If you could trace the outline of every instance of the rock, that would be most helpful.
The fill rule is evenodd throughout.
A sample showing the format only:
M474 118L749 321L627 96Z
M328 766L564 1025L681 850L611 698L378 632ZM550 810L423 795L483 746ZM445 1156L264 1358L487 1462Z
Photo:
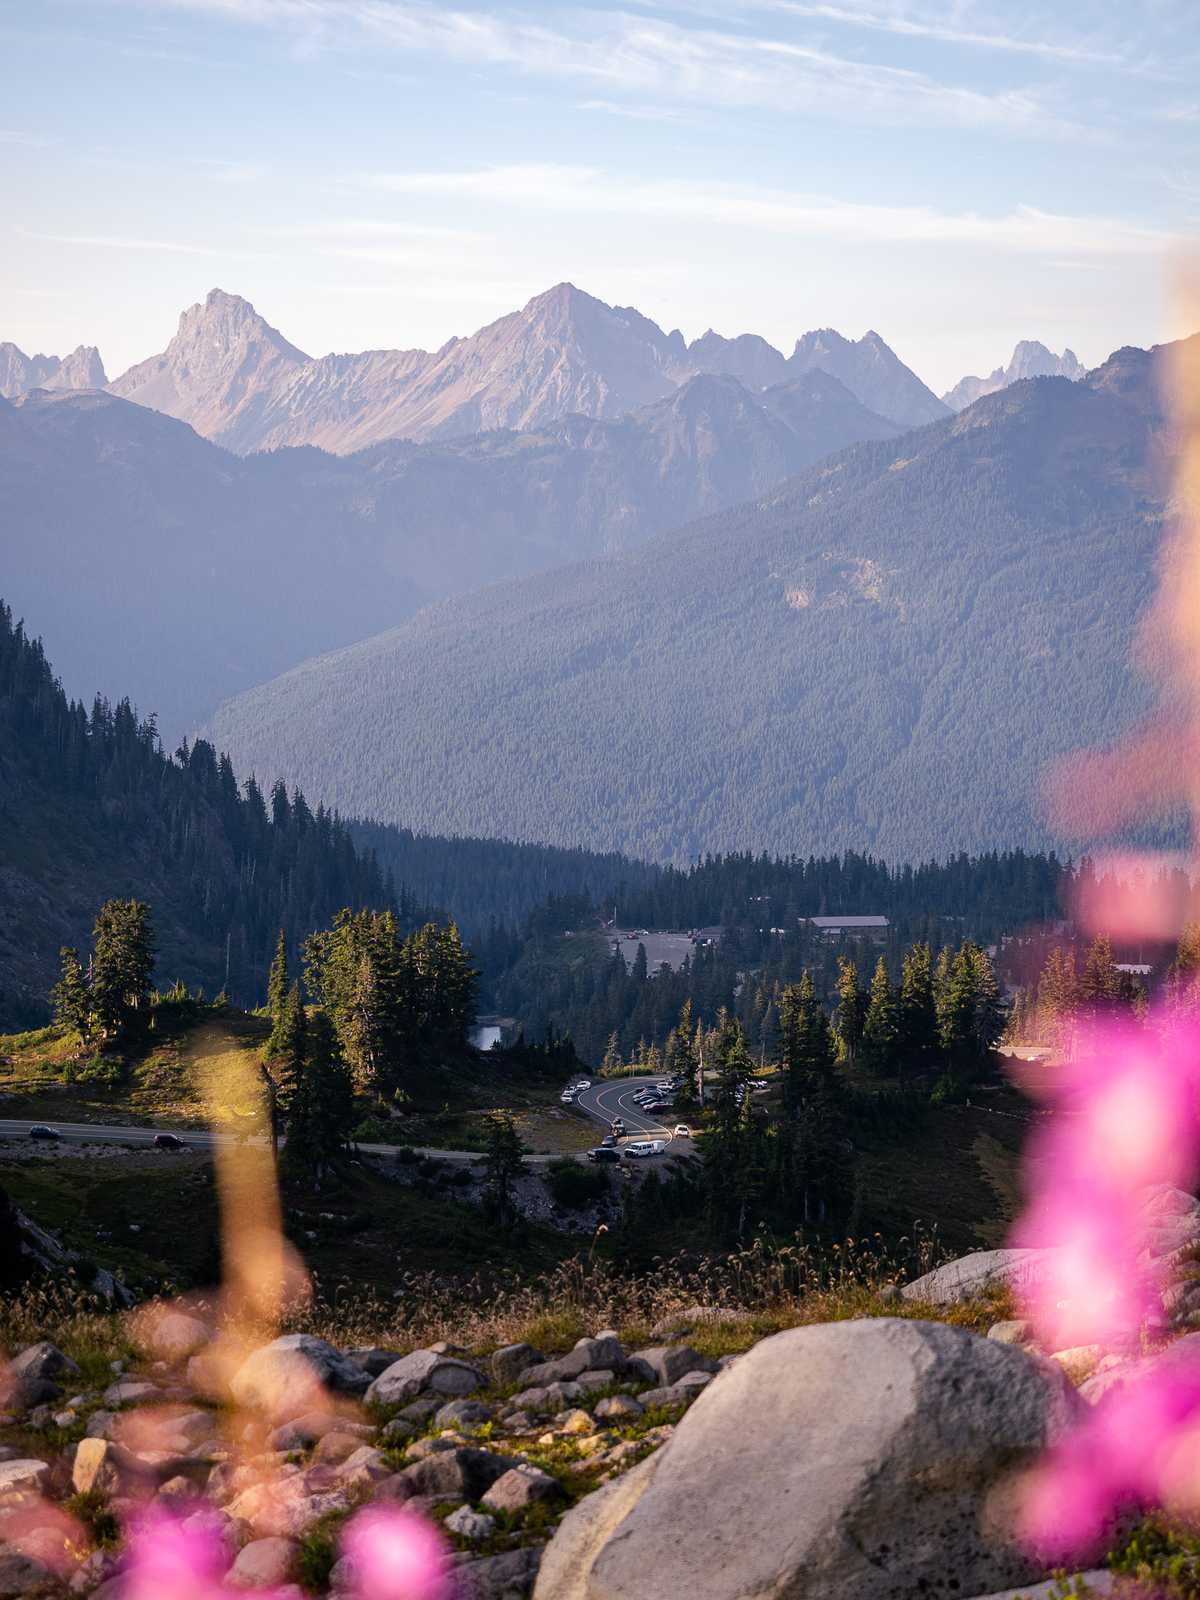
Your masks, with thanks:
M313 1453L313 1461L323 1464L339 1465L345 1462L362 1446L362 1442L356 1434L336 1430L324 1434L319 1440Z
M634 1420L643 1414L644 1406L636 1399L630 1395L618 1394L601 1399L595 1407L594 1416L599 1421L610 1423L617 1423Z
M375 1346L357 1347L346 1352L346 1359L360 1368L372 1379L379 1376L389 1367L402 1358L401 1352Z
M223 1358L217 1351L211 1348L204 1348L187 1360L186 1377L190 1388L195 1394L216 1399L227 1399L227 1373Z
M490 1358L489 1363L493 1379L497 1384L504 1385L515 1381L526 1368L544 1362L544 1356L532 1346L526 1343L515 1343L503 1347L495 1351Z
M411 1461L422 1460L431 1455L455 1449L466 1442L459 1437L447 1436L425 1437L414 1442L405 1450L405 1459Z
M64 1390L51 1379L28 1375L4 1376L0 1397L5 1405L17 1412L32 1413L40 1408L45 1409L63 1397Z
M713 1380L714 1373L706 1371L693 1371L684 1374L682 1378L678 1379L674 1387L685 1391L688 1395L693 1397L710 1384Z
M455 1600L527 1600L537 1573L542 1551L540 1547L527 1547L463 1563L454 1570Z
M605 1333L597 1336L581 1338L576 1344L572 1354L583 1353L587 1359L587 1364L582 1370L616 1369L625 1361L626 1353L618 1337L613 1333Z
M352 1501L342 1489L312 1492L304 1481L295 1476L254 1484L244 1490L226 1507L230 1517L248 1524L258 1537L283 1537L300 1538L317 1522L327 1515L348 1511Z
M236 1403L259 1410L281 1422L321 1408L327 1390L359 1395L368 1385L368 1376L325 1341L309 1334L288 1334L255 1351L236 1372L229 1387Z
M420 1425L433 1416L444 1402L438 1395L425 1395L402 1407L398 1414L401 1419Z
M573 1409L565 1414L560 1423L560 1431L567 1435L586 1435L595 1431L595 1423L590 1413L581 1409Z
M106 1407L113 1408L159 1398L162 1392L158 1385L143 1381L128 1379L122 1379L108 1388L103 1395L103 1403Z
M532 1412L536 1412L546 1409L549 1391L545 1386L536 1386L521 1390L511 1398L510 1405L519 1410Z
M461 1399L446 1403L437 1412L434 1420L438 1427L469 1430L480 1427L494 1419L493 1409L480 1401Z
M484 1378L475 1368L456 1358L431 1350L418 1350L398 1360L371 1382L366 1397L369 1403L388 1405L401 1404L426 1391L447 1396L462 1396L484 1386Z
M381 1443L393 1447L413 1438L416 1431L416 1424L399 1416L386 1423L379 1433Z
M588 1369L588 1354L586 1350L575 1349L563 1356L528 1367L519 1374L518 1380L524 1388L533 1387L545 1387L555 1383L571 1381Z
M1049 1357L1062 1368L1071 1382L1078 1386L1092 1375L1099 1363L1104 1359L1106 1351L1104 1346L1093 1344L1074 1347L1055 1352Z
M226 1582L236 1588L272 1588L287 1581L293 1565L297 1549L296 1543L288 1538L276 1536L253 1540L242 1548L227 1575Z
M10 1372L23 1379L51 1380L63 1375L77 1376L80 1372L80 1367L55 1345L48 1341L42 1341L25 1348L8 1363Z
M116 1414L112 1411L101 1409L92 1413L85 1428L85 1436L89 1438L106 1438L116 1418Z
M96 1437L86 1437L77 1443L72 1470L72 1484L75 1491L81 1494L95 1493L108 1497L119 1492L122 1484L122 1462L118 1448L108 1440Z
M51 1471L50 1464L39 1459L22 1457L0 1465L0 1502L12 1497L41 1492L48 1482Z
M1147 1225L1160 1225L1172 1219L1183 1217L1200 1217L1200 1200L1189 1193L1169 1185L1152 1185L1140 1193L1138 1201L1138 1210L1141 1220Z
M695 1396L695 1392L686 1388L682 1384L643 1391L638 1397L644 1409L688 1405Z
M171 1311L156 1319L150 1328L147 1343L152 1352L171 1364L184 1362L204 1348L211 1338L210 1329L202 1320L179 1311Z
M564 1492L557 1479L531 1464L521 1463L507 1471L495 1481L483 1496L481 1503L491 1511L515 1513L522 1511L530 1505L562 1496Z
M404 1469L404 1476L416 1494L438 1497L443 1496L476 1502L482 1499L493 1484L513 1468L513 1458L468 1447L458 1447L432 1454Z
M821 1596L821 1600L870 1600L937 1592L978 1595L1040 1575L1013 1540L1013 1513L1021 1474L1080 1417L1084 1408L1062 1374L1016 1349L941 1324L879 1319L810 1326L781 1333L760 1343L702 1394L662 1451L569 1514L547 1550L535 1595L544 1600L655 1600L664 1594L698 1600L744 1600L768 1594Z
M675 1384L686 1375L696 1372L715 1373L718 1369L716 1361L703 1355L686 1345L666 1345L648 1348L637 1352L637 1358L649 1367L660 1386L667 1387Z
M987 1337L997 1342L1015 1345L1027 1345L1033 1343L1035 1339L1033 1324L1027 1319L1011 1319L993 1324L988 1330Z
M444 1526L450 1533L472 1540L481 1540L489 1538L495 1530L495 1521L492 1517L473 1511L467 1506L463 1506L445 1519Z
M74 1594L89 1594L117 1572L117 1559L112 1552L104 1550L96 1550L84 1558L71 1577L69 1587Z
M1050 1273L1057 1253L1054 1249L1001 1249L973 1253L945 1264L902 1288L901 1293L905 1300L944 1306L966 1300L990 1288L1004 1286L1018 1292L1029 1290Z
M171 1506L178 1506L199 1495L200 1490L196 1483L186 1476L178 1475L168 1479L158 1487L156 1498L161 1502Z
M0 1547L0 1600L16 1600L20 1597L31 1596L55 1587L55 1575L52 1569L13 1548Z
M599 1369L583 1372L575 1382L580 1389L586 1393L601 1389L608 1386L616 1381L616 1373L610 1369Z
M384 1452L372 1446L360 1444L341 1464L337 1472L338 1482L348 1485L367 1484L382 1480L392 1474L393 1469L386 1459Z

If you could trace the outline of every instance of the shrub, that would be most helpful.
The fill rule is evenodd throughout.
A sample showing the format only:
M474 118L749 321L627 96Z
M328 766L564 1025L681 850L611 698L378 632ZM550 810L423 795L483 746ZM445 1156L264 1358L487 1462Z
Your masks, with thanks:
M545 1181L556 1204L566 1209L581 1209L607 1196L610 1190L608 1173L601 1168L590 1168L568 1158L563 1158L550 1163L546 1168Z

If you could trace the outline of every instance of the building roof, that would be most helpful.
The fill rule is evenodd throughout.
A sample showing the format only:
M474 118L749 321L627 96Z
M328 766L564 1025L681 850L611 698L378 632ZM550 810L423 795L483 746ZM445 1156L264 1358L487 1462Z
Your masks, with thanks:
M814 926L824 930L866 928L885 928L889 926L888 918L883 915L851 915L847 916L816 916L806 919Z

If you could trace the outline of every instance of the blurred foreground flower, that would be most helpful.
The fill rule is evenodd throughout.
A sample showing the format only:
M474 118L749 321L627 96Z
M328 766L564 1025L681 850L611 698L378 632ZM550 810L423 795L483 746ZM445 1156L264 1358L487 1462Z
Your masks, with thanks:
M362 1511L348 1524L340 1546L351 1567L354 1600L449 1600L448 1550L434 1526L411 1512L375 1507Z

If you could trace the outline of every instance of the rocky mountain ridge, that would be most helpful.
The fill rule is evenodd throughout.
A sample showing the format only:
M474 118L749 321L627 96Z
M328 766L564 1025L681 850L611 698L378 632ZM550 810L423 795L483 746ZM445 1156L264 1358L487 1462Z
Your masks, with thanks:
M998 367L986 378L966 376L942 397L942 403L954 412L960 412L980 398L1027 378L1050 376L1060 376L1075 381L1082 379L1087 370L1068 347L1059 357L1037 340L1022 340L1017 343L1007 367Z
M466 338L453 338L438 350L374 351L311 358L291 344L242 298L217 290L182 314L178 331L163 353L137 365L111 383L112 392L190 423L199 433L239 453L310 443L343 455L391 438L421 442L454 439L485 431L538 429L575 414L611 421L668 396L695 375L727 375L756 392L819 370L839 379L860 404L897 426L916 426L946 415L943 405L874 332L853 343L830 330L804 336L788 358L754 334L727 339L710 330L689 345L677 329L668 334L632 307L613 307L564 282Z
M0 397L14 399L37 388L78 390L104 387L108 379L97 347L79 346L66 357L40 354L27 356L13 342L0 342Z

